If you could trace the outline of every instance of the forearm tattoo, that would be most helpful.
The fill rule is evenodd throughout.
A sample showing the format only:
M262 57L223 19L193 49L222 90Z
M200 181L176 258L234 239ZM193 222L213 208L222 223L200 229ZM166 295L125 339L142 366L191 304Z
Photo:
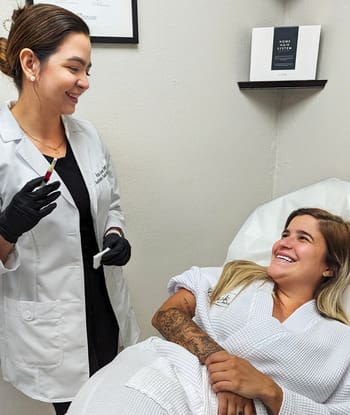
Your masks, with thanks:
M223 350L224 349L212 339L192 321L191 317L175 307L166 309L165 311L158 311L155 321L155 326L158 330L166 339L182 346L192 353L197 356L200 362L204 364L205 360L213 353Z

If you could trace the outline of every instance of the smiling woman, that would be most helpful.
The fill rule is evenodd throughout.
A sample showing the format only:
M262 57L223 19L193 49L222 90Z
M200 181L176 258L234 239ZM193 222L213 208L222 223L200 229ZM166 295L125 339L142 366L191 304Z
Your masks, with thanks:
M17 101L8 102L0 108L0 273L5 282L0 299L0 332L2 372L5 378L24 393L36 399L53 403L57 414L65 414L71 400L87 378L114 358L117 353L119 336L123 347L136 342L139 332L121 269L130 259L131 247L124 234L124 219L120 204L119 189L110 154L102 143L95 128L87 121L72 117L81 95L89 88L88 78L91 65L91 47L88 27L80 17L65 9L53 5L37 4L16 9L13 13L12 23L8 39L0 38L0 70L12 78L19 92ZM107 250L101 258L102 267L94 268L93 256L102 250ZM43 176L50 167L51 179L45 181ZM110 283L107 288L105 277Z
M67 35L63 43L57 48L56 52L51 55L44 61L40 62L33 51L27 47L21 50L20 58L24 68L34 74L35 80L24 78L24 85L22 89L21 99L12 107L12 113L26 131L31 130L30 138L36 135L41 137L40 143L54 145L56 140L62 141L65 137L60 118L61 114L72 114L78 101L78 97L88 89L89 85L87 77L90 65L90 52L91 48L89 38L86 34L72 33ZM27 118L26 103L29 99L33 102L37 102L48 124L40 129L34 127ZM56 132L52 129L56 125ZM63 155L65 149L61 149Z
M244 262L238 267L235 261L226 264L221 278L211 296L211 304L219 296L240 284L245 285L256 279L272 279L275 284L274 296L282 303L290 304L291 310L301 304L313 298L316 299L317 306L322 314L348 324L349 321L342 305L342 296L346 288L350 283L348 274L349 270L350 253L348 249L350 242L350 226L343 219L324 210L315 208L302 208L292 212L288 218L280 239L273 244L271 262L268 267L263 267L248 261Z
M301 215L292 219L282 234L282 238L274 244L272 251L272 259L267 271L269 275L277 285L276 294L278 301L275 306L276 312L281 316L282 311L285 312L286 304L290 303L290 298L296 298L298 299L295 305L289 304L289 307L293 307L298 308L298 303L302 304L310 299L314 297L314 293L320 284L320 280L329 278L333 276L333 272L330 265L327 264L326 259L327 248L325 239L321 233L318 220L310 215ZM283 305L283 310L278 309Z
M260 266L252 262L237 260L229 262L223 267L192 268L170 280L168 287L171 295L154 315L152 322L164 338L154 337L126 349L106 367L97 373L82 387L66 415L137 415L150 414L155 415L212 414L229 415L286 415L297 414L320 415L344 415L350 413L350 354L349 350L350 330L342 302L344 290L350 285L350 229L348 223L324 210L312 208L293 211L285 224L281 237L273 246L270 267Z

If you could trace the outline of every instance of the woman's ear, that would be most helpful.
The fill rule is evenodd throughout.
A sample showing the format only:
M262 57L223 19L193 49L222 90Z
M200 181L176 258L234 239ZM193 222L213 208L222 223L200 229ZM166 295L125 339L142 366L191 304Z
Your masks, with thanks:
M25 49L22 49L19 56L21 65L23 72L25 78L31 82L34 82L38 73L39 67L39 61L36 56L32 50L28 48L23 48Z

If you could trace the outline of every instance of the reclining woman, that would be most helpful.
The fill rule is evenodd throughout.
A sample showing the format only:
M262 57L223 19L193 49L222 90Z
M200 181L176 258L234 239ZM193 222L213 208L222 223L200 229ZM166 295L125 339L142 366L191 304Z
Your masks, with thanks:
M273 245L270 266L263 267L248 261L231 261L222 268L193 268L169 281L169 290L172 294L153 317L153 324L166 339L154 337L126 349L107 366L94 375L79 392L67 415L147 414L158 415L210 414L233 415L271 414L276 415L348 415L350 411L350 330L342 302L344 292L350 282L350 225L341 218L321 209L303 208L292 212L288 218L280 239Z

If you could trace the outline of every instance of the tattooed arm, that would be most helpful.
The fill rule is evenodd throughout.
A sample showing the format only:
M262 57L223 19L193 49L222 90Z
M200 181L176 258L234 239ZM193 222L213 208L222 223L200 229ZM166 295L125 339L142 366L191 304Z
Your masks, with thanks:
M192 319L195 313L196 301L194 295L188 290L181 288L166 301L155 314L152 320L153 326L169 341L179 344L198 357L202 365L212 353L225 350L206 334Z
M192 319L195 314L196 300L193 294L188 290L181 288L166 301L155 314L152 320L153 326L168 340L180 345L196 356L203 365L209 356L213 355L217 352L222 352L230 356L227 352L201 329ZM256 414L253 400L245 398L233 392L224 390L217 393L218 401L218 414L225 415L232 413Z

